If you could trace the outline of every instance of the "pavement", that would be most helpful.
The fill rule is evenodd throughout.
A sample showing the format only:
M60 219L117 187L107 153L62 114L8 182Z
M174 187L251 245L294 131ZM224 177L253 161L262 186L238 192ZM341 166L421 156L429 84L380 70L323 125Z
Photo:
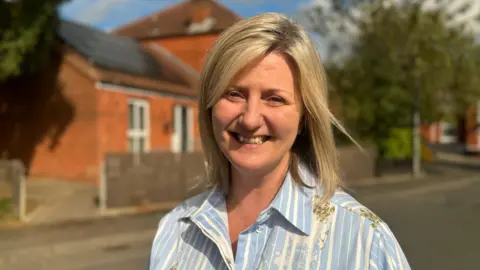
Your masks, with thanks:
M149 249L161 214L157 213L144 214L123 216L119 217L50 224L45 224L14 229L6 229L0 230L0 270L7 269L11 270L36 269L62 270L73 269L119 269L146 269L148 259Z
M95 203L95 198L99 192L95 185L86 183L69 181L64 181L56 179L34 179L32 178L27 181L27 213L24 222L30 224L54 223L69 220L86 219L100 217L100 213Z

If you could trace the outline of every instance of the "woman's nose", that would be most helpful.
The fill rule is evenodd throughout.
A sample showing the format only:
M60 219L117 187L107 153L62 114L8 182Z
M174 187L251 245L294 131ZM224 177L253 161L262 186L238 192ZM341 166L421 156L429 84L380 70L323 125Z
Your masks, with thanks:
M248 130L254 130L258 128L262 125L263 121L263 116L261 112L261 104L260 100L251 99L245 104L243 113L240 117L240 122L243 127Z

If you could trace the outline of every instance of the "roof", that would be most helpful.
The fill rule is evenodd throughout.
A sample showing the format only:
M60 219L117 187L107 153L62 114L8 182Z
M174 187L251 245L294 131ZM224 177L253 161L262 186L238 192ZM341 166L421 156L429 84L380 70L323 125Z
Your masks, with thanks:
M128 74L116 71L102 69L92 65L83 57L77 53L74 49L67 46L63 49L64 55L64 60L82 74L88 78L96 82L104 82L122 86L126 86L172 94L190 97L194 98L198 96L196 88L190 85L184 85L173 83L167 81Z
M117 35L127 36L139 40L163 37L193 35L200 34L221 32L232 25L242 18L226 7L213 0L189 0L160 11L136 21L132 22L113 31Z
M111 70L121 71L130 74L148 77L158 77L160 74L160 68L158 64L152 56L144 51L138 43L130 38L117 36L106 33L89 26L72 21L62 20L59 27L58 34L63 41L71 46L81 55L89 60L90 62L99 67Z
M159 45L155 44L141 44L128 37L119 37L76 22L62 20L57 34L63 42L64 51L67 57L67 61L93 80L160 91L180 94L195 97L197 93L197 85L199 78L199 73L191 68Z

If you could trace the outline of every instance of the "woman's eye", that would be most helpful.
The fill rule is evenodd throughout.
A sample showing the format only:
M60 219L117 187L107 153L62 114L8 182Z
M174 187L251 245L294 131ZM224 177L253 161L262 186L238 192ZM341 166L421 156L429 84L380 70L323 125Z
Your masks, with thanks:
M235 91L234 90L226 92L225 97L230 98L242 98L243 96L239 91Z
M269 98L268 101L269 101L276 104L283 104L285 103L285 99L284 99L281 97L275 96L273 96Z

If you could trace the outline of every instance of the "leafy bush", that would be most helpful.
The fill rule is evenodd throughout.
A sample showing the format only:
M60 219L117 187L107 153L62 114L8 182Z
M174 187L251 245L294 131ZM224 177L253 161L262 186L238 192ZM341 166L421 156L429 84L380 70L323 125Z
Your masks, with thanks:
M383 151L383 157L387 159L393 159L391 160L402 159L407 159L412 157L412 147L413 149L412 140L412 130L407 128L394 128L389 131L389 135L387 139L383 140L381 143Z

